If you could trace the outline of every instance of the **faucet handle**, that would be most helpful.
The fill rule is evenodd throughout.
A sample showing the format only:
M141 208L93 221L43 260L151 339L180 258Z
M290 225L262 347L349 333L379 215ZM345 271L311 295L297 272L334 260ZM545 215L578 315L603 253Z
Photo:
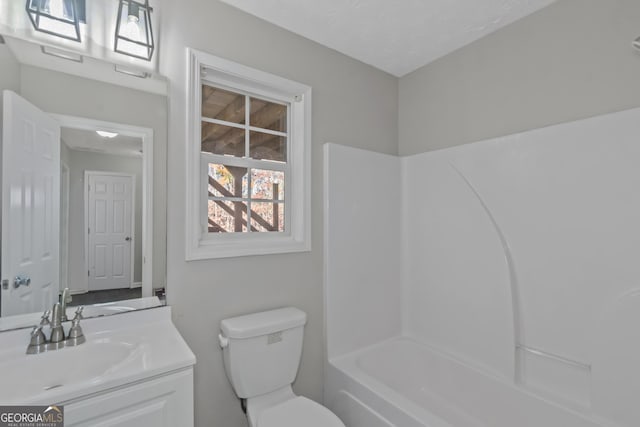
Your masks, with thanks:
M42 331L42 327L41 325L39 326L34 326L33 331L32 329L31 335L30 346L38 346L46 343L46 338L44 332Z
M42 325L38 326L34 326L34 327L31 333L30 342L26 352L27 355L36 354L40 353L46 350L47 343L46 338L42 330Z
M45 310L41 318L40 327L45 326L50 324L49 316L50 314L50 310Z
M72 321L72 325L69 331L66 343L65 345L70 346L74 346L82 344L86 341L82 328L80 325L80 321L82 318L82 313L83 307L79 307L76 311L76 315Z

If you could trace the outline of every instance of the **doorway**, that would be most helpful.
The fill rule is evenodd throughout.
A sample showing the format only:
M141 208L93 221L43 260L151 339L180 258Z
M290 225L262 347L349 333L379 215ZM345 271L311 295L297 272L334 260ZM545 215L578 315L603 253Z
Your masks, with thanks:
M82 299L87 299L87 303L99 302L115 293L119 296L116 300L152 296L152 275L153 219L151 207L153 202L153 133L150 129L77 117L53 115L61 123L62 147L70 157L70 221L74 235L69 234L69 282L61 284L60 288L70 287L74 303Z

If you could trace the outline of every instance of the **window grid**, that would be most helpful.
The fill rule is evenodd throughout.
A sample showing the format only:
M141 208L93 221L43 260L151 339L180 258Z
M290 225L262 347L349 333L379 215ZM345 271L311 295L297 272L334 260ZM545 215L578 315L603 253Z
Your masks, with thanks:
M285 204L285 199L281 199L278 190L278 194L273 194L273 197L269 198L263 198L253 197L253 187L252 172L257 169L249 167L247 170L247 197L216 196L215 193L209 192L208 200L216 202L244 203L246 206L245 214L248 219L249 217L249 225L253 218L252 211L253 213L252 204L255 203L265 203L274 205L276 204L280 206ZM279 226L285 224L281 224L278 217L278 222L274 222L273 228L275 228L274 232L278 232ZM255 232L250 225L246 231L249 232ZM274 221L276 220L276 216L274 213ZM278 182L278 189L281 184ZM283 227L285 232L287 227Z
M286 202L287 196L281 199L279 194L273 194L272 199L256 198L252 197L253 189L252 171L261 170L283 173L282 183L287 189L288 169L289 150L290 140L291 118L290 104L254 95L234 89L229 89L219 85L212 85L203 81L202 86L217 88L244 96L245 114L244 124L207 117L202 114L202 102L200 106L200 117L202 122L216 124L244 130L244 157L211 153L202 151L201 155L209 164L214 163L224 166L230 163L240 167L246 167L247 191L247 197L237 196L233 197L227 196L217 196L208 190L206 200L232 203L234 204L243 203L247 206L244 214L246 218L246 233L262 232L253 228L254 215L261 219L257 213L252 210L252 203L270 203L273 207L285 205L285 209L274 209L272 231L263 225L266 231L283 233L288 231L289 216L286 210L288 206ZM286 107L286 133L253 125L251 121L251 99L260 100L271 103L282 105ZM251 135L251 131L283 137L286 141L284 157L285 161L251 158ZM209 230L209 214L207 205L206 224L204 229ZM282 221L274 216L281 211L284 217ZM206 168L208 182L210 175L210 170ZM257 167L250 166L249 164L257 165ZM239 229L236 224L235 230ZM261 222L256 218L256 222Z

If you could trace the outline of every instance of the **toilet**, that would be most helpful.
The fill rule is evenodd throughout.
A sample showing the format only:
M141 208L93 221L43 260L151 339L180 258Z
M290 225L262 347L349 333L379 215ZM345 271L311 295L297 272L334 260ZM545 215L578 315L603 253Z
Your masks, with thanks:
M306 314L301 310L291 307L246 315L223 320L218 338L223 351L223 358L226 373L235 392L242 402L250 427L345 427L338 417L325 407L309 399L294 394L291 385L296 377L301 357Z

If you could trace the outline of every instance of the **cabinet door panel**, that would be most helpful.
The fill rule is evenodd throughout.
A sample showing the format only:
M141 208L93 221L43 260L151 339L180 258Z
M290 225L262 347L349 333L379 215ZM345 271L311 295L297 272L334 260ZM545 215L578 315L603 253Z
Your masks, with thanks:
M152 380L132 385L82 400L73 401L65 405L65 426L70 427L160 427L193 426L193 378L192 369L187 371L179 372Z

